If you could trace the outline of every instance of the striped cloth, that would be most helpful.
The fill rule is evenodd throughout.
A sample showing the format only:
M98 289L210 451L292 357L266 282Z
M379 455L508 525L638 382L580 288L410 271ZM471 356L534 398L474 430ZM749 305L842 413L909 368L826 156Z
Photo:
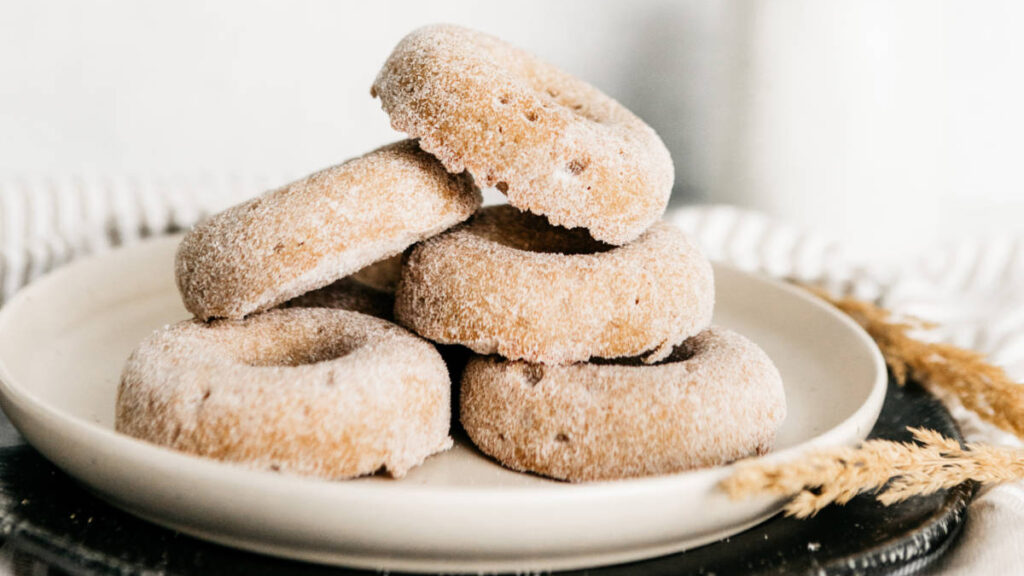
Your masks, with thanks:
M999 233L987 238L958 238L896 268L858 264L847 257L841 245L752 212L726 206L695 206L674 209L665 217L692 235L710 258L771 276L823 284L834 292L879 302L888 308L942 324L935 338L982 351L1018 380L1024 379L1024 238ZM0 305L20 288L50 270L72 260L152 236L186 229L203 217L238 202L285 179L242 177L206 177L202 178L95 178L0 181ZM1015 552L1024 542L1024 489L1019 485L996 488L983 494L973 506L963 542L936 573L952 575L1001 573L1024 574L1024 562ZM955 405L953 409L969 440L1019 444L1017 440L983 423Z
M208 177L190 178L84 178L16 180L0 181L0 304L16 290L51 269L76 258L133 242L149 236L164 234L188 228L204 216L250 197L256 191L267 189L272 181L285 181L278 179L232 176Z

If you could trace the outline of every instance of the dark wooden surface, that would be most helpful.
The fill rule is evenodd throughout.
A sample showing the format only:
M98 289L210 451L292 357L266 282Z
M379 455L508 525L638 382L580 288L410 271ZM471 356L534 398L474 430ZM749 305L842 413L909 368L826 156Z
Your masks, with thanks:
M253 575L286 574L309 575L375 574L277 559L210 544L139 520L96 499L26 445L0 414L0 525L10 547L40 559L59 573L84 574ZM572 572L597 576L710 574L789 575L793 574L836 575L911 575L936 561L956 540L966 518L966 510L975 490L968 484L890 507L879 506L871 497L858 497L846 506L827 509L813 519L803 521L778 517L731 538L686 552L636 563ZM882 415L871 436L906 440L906 426L927 427L959 439L959 431L943 406L916 384L901 389L891 384Z

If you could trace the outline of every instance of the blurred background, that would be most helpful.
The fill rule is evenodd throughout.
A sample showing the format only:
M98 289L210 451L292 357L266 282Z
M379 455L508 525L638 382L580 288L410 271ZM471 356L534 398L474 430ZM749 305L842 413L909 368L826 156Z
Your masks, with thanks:
M633 109L659 131L673 154L677 172L673 204L727 203L750 207L842 242L852 255L867 260L898 259L944 239L999 230L1020 230L1024 211L1024 173L1020 170L1024 124L1024 35L1020 34L1024 3L1013 0L931 0L619 1L415 2L183 0L166 2L43 0L1 0L0 5L0 180L10 187L45 182L133 179L181 182L229 179L250 195L398 138L368 89L379 67L402 35L422 24L453 21L499 35L583 77Z

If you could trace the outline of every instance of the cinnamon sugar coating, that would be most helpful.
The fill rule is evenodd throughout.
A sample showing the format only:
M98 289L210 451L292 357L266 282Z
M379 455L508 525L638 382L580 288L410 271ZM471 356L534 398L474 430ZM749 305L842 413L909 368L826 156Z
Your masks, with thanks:
M482 203L479 191L467 175L450 175L435 159L420 150L413 141L401 141L324 170L217 214L191 230L180 243L175 262L176 280L186 308L201 320L217 317L240 318L326 285L382 259L398 254L411 244L438 233L468 218Z
M651 362L666 357L674 346L710 325L714 303L713 275L709 262L679 229L660 221L633 242L619 248L598 242L582 231L550 226L544 219L503 205L482 209L469 222L415 246L405 261L396 296L395 317L399 322L434 342L465 345L478 353L545 363L569 363L596 357L608 358L648 354Z
M512 206L546 216L553 225L585 228L598 240L618 245L632 241L662 216L675 178L671 157L658 135L633 113L597 89L530 54L492 36L453 25L433 25L413 31L396 46L374 82L370 93L380 99L393 127L419 140L420 147L436 156L451 173L470 172L480 186L494 186L506 194Z
M193 319L163 328L145 339L131 355L122 374L116 405L116 430L173 449L256 468L333 479L371 474L382 468L399 477L430 455L450 447L450 381L443 361L433 346L394 324L362 314L340 310L292 308L268 311L242 320L219 320L206 324Z
M583 363L564 366L552 366L475 356L466 367L461 382L460 419L471 440L483 451L511 469L572 481L606 480L671 473L699 467L723 465L740 458L769 451L786 412L785 394L779 373L765 353L749 340L729 330L713 327L678 346L667 359L653 366L640 363Z

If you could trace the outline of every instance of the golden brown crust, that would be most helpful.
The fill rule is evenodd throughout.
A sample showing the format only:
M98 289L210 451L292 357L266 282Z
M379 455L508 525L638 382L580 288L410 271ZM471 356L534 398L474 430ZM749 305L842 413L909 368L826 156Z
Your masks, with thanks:
M179 247L175 262L176 279L186 308L201 320L216 317L240 318L324 286L380 260L397 254L413 243L440 232L468 218L481 205L480 193L468 176L450 176L438 162L410 141L402 141L317 173L215 215L189 232Z
M461 381L460 420L475 445L509 468L571 481L602 480L671 473L698 467L721 465L742 457L768 452L786 412L785 396L779 372L760 348L735 332L713 327L677 347L669 358L658 365L594 363L553 366L506 361L496 357L475 357L466 367Z
M420 28L404 38L387 59L370 92L379 97L393 127L419 140L420 147L434 155L454 174L467 169L481 186L494 186L506 194L512 206L546 216L555 225L587 228L595 239L618 245L634 240L664 212L674 180L674 169L667 149L653 130L623 106L586 83L525 52L489 35L447 24Z
M506 358L548 363L561 363L653 353L650 360L662 359L676 345L709 325L715 298L711 265L681 231L666 223L657 223L634 242L618 248L596 242L582 231L550 226L541 218L504 206L484 208L465 224L416 246L406 260L396 296L395 315L398 321L426 338L442 343L464 345L481 354L498 354Z
M450 383L444 363L434 347L397 326L363 314L341 310L292 308L271 311L241 320L220 320L207 324L191 319L163 329L146 338L131 355L122 374L116 406L116 428L119 432L181 451L258 468L335 479L370 474L383 467L398 477L433 453L449 448Z

